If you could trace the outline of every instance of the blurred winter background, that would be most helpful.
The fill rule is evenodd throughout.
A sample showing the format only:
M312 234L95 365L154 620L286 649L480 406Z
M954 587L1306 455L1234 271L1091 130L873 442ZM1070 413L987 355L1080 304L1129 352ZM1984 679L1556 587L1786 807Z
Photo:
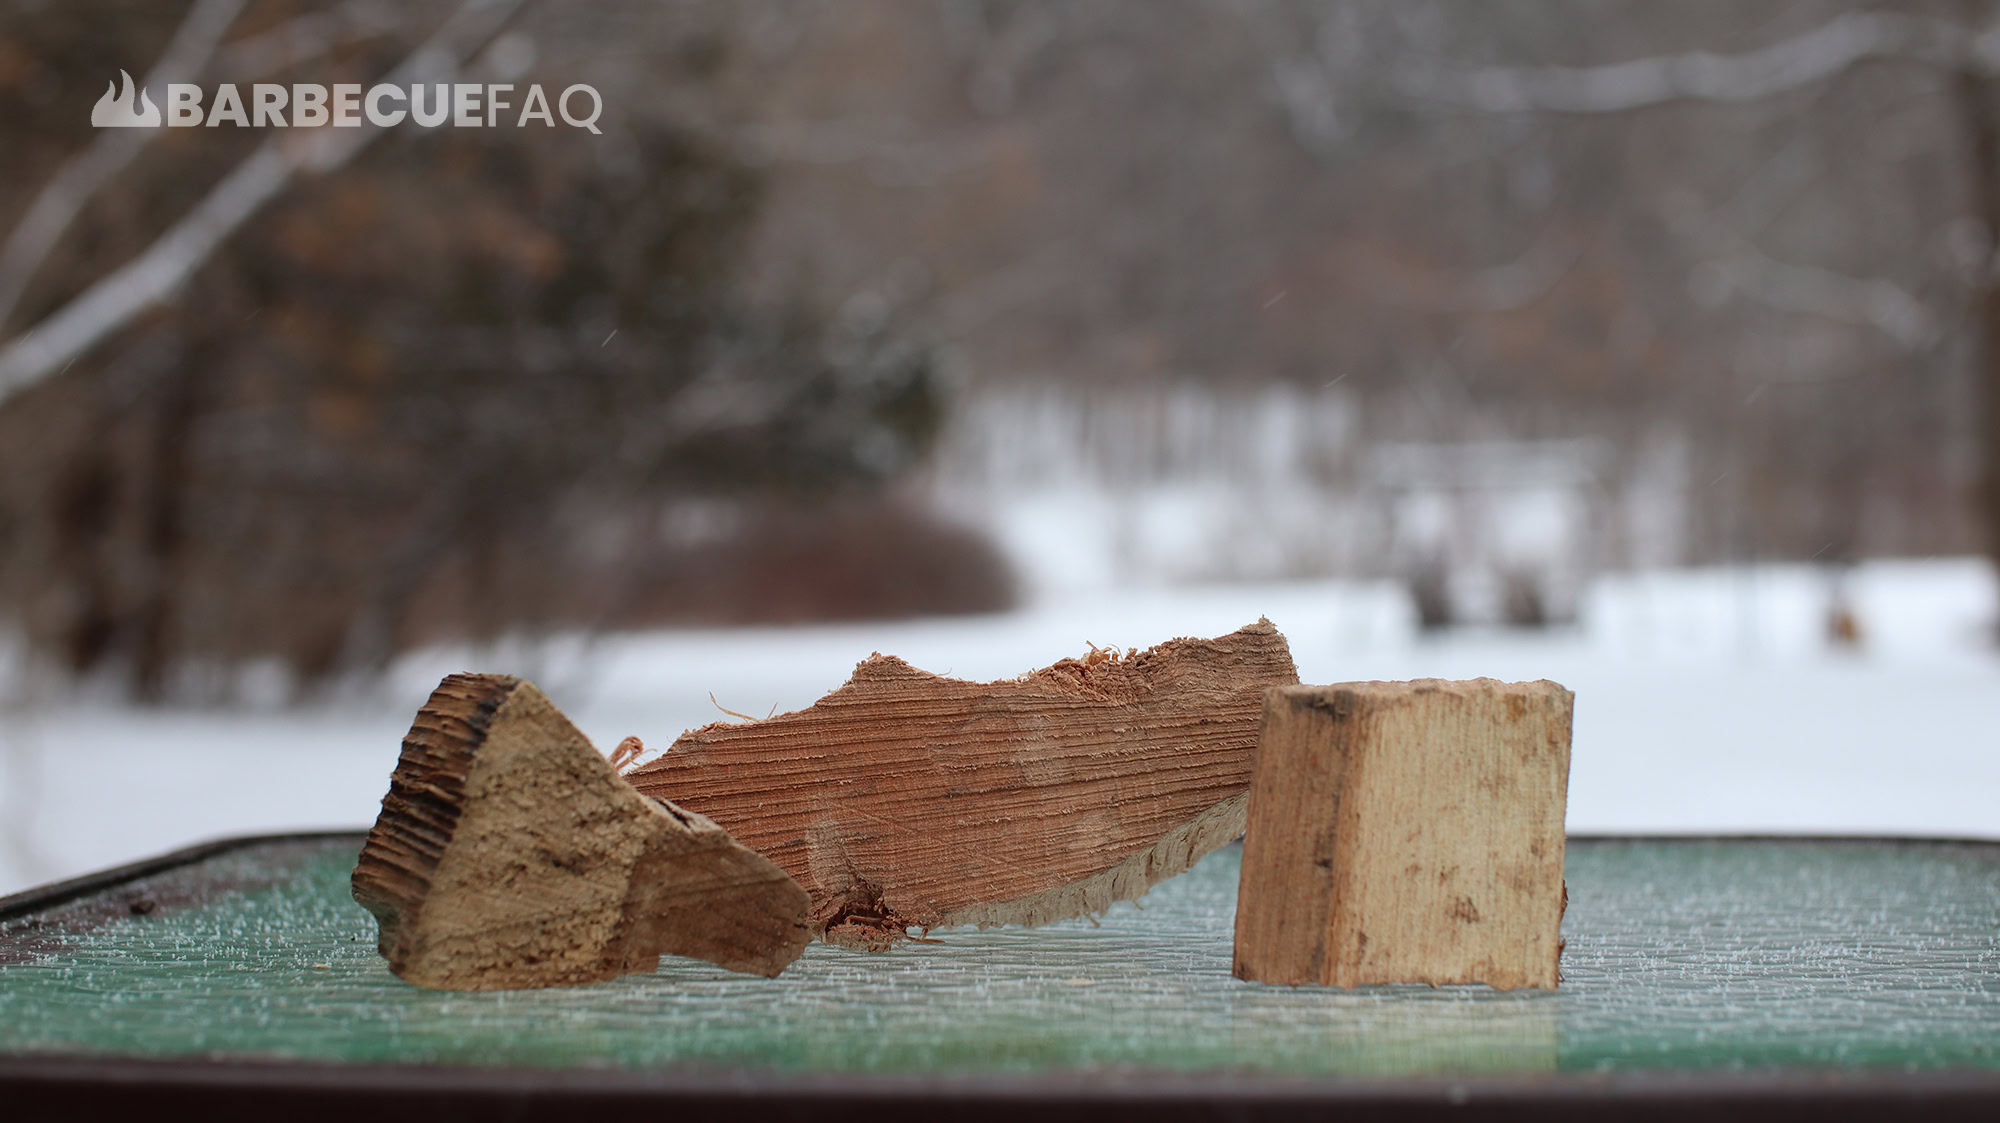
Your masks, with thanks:
M220 834L367 824L410 716L441 672L483 668L531 675L604 747L637 733L658 750L687 725L811 703L873 649L964 677L1004 677L1086 648L1219 632L1268 614L1289 636L1308 682L1435 675L1559 679L1579 692L1569 823L1577 831L1808 831L2000 836L2000 271L2000 11L1981 0L1508 0L473 0L0 0L0 893ZM432 79L598 88L602 136L564 127L91 130L88 110L120 67L146 83L375 82L403 67Z

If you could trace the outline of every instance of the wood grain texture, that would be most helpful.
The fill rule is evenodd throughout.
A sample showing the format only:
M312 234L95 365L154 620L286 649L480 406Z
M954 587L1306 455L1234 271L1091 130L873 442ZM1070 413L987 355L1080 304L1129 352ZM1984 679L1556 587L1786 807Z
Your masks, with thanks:
M808 709L749 724L715 724L683 734L663 756L627 775L637 789L699 810L787 871L812 894L814 927L832 942L880 950L905 937L907 929L959 925L1039 924L1101 911L1114 901L1132 899L1241 834L1264 688L1298 681L1285 638L1266 620L1215 639L1180 639L1125 656L1099 651L1006 681L976 683L941 677L879 653L860 663L849 682Z
M810 942L806 894L784 871L737 843L713 821L635 792L534 685L505 675L452 675L442 682L416 718L352 878L352 895L380 921L379 948L396 974L415 984L442 989L481 990L576 984L653 971L663 952L697 957L737 971L775 976Z
M1557 986L1563 908L1564 827L1573 695L1556 683L1424 680L1274 688L1266 696L1236 917L1235 972L1240 978L1285 984L1486 983L1500 989Z

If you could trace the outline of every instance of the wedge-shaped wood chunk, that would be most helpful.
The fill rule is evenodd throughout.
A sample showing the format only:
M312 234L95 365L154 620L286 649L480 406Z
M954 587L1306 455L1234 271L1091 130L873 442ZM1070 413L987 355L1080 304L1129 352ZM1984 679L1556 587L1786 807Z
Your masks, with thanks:
M705 818L637 793L532 684L504 675L453 675L442 682L415 720L352 879L353 896L379 919L381 951L396 974L422 987L474 990L570 985L653 971L662 952L697 957L733 970L769 976L778 974L810 942L807 895L789 876Z
M1136 898L1242 832L1263 690L1298 680L1285 638L1266 620L1216 639L1180 639L1124 656L1099 650L1011 680L977 683L942 677L878 654L860 663L849 682L806 710L748 724L716 724L686 733L661 757L627 775L639 790L701 811L789 872L812 894L814 926L832 942L880 950L905 937L908 927L1045 923L1102 910L1115 901Z
M1234 971L1241 978L1285 984L1486 983L1501 989L1557 986L1563 908L1564 827L1573 695L1557 683L1424 680L1278 688L1267 695L1239 887Z

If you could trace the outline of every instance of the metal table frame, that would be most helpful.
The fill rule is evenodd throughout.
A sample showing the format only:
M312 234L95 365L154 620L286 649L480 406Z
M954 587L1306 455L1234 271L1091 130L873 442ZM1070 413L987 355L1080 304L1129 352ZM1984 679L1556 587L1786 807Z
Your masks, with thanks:
M12 1123L188 1113L202 1119L279 1117L284 1123L482 1120L557 1120L663 1111L823 1123L930 1115L957 1120L1057 1121L1131 1119L1170 1123L1186 1120L1534 1120L1540 1123L1588 1119L1821 1120L2000 1120L2000 1071L1836 1074L1815 1072L1566 1074L1516 1078L1426 1078L1357 1081L1120 1072L1021 1078L852 1078L711 1072L558 1071L427 1066L363 1066L216 1058L157 1060L97 1056L0 1054L0 1105ZM0 898L0 921L21 917L243 847L348 837L354 832L237 836ZM1990 840L1875 839L1879 841L1959 842L2000 848ZM1828 841L1810 836L1702 836ZM1580 836L1643 840L1649 836Z

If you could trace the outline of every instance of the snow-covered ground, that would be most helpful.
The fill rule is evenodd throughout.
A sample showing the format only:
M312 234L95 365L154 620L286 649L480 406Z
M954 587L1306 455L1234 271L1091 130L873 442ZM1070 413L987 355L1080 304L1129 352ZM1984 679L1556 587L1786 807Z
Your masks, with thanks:
M841 682L855 661L878 649L962 678L1003 678L1095 644L1146 645L1177 635L1219 633L1267 615L1288 634L1303 678L1310 682L1427 677L1555 678L1578 692L1568 824L1573 831L1882 833L2000 837L2000 656L1989 639L2000 605L1994 574L1982 561L1868 563L1849 580L1865 636L1859 652L1831 651L1823 640L1824 577L1803 567L1667 572L1600 580L1589 591L1579 628L1542 634L1491 632L1419 637L1402 593L1388 586L1333 582L1051 590L1011 615L803 628L665 632L552 645L537 651L430 652L404 660L384 683L308 709L148 710L78 698L0 714L0 894L211 837L237 833L365 826L372 819L409 718L441 673L463 669L506 670L534 677L603 748L632 733L661 749L683 728L721 718L712 702L754 715L803 706Z

